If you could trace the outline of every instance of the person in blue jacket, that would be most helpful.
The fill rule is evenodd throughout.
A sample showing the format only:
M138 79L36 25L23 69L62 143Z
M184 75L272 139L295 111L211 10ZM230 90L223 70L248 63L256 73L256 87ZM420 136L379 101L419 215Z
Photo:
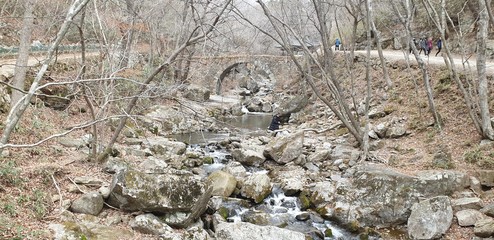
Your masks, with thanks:
M442 40L440 37L437 41L436 45L438 50L436 54L434 55L437 56L439 54L442 48Z
M341 41L340 41L338 37L335 41L335 50L340 50Z

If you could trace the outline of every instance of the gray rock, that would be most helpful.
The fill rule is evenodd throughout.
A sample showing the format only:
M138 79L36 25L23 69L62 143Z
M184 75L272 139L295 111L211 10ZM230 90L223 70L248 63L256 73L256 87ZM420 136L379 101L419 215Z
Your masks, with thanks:
M413 239L435 239L440 237L450 228L453 217L453 211L450 202L449 197L445 196L439 196L437 197L431 198L413 205L407 225L408 231L408 235Z
M386 124L382 123L381 123L377 125L376 125L373 130L378 136L380 138L384 138L386 135L387 129L388 131L388 126Z
M84 140L80 139L75 139L67 137L63 137L58 139L59 144L63 145L63 146L72 148L76 148L78 149L83 147L87 145L86 144Z
M93 215L98 215L101 211L103 207L104 201L102 195L96 192L92 192L83 195L75 200L72 204L70 208L72 212L79 213L81 213Z
M323 149L318 151L317 151L309 156L308 162L311 163L319 163L327 161L331 160L330 159L331 150L329 149Z
M223 171L224 171L231 174L235 177L237 181L243 182L243 181L247 176L247 171L243 165L238 162L234 161L230 161L224 168Z
M243 222L234 223L230 223L220 222L216 228L216 236L218 239L239 240L277 240L281 239L300 240L306 240L305 235L302 233L289 230L272 226L260 226L249 223Z
M138 232L146 234L157 235L164 235L171 236L175 234L173 228L172 228L163 222L157 217L153 214L147 213L148 214L144 214L136 216L135 219L130 222L130 225L132 229Z
M130 230L117 227L109 227L102 225L98 223L89 223L85 222L83 223L71 221L66 221L62 224L52 223L47 227L54 232L53 239L58 240L62 240L81 239L81 236L91 236L91 239L101 239L112 240L129 239L133 239L134 237L133 233Z
M104 164L103 169L103 171L113 174L116 173L126 170L128 168L128 164L124 161L122 159L116 158L111 158Z
M290 196L294 195L302 190L308 183L307 174L303 168L298 166L291 166L284 168L278 172L277 171L276 182L280 183L283 190L286 195Z
M240 149L236 149L232 151L232 155L235 160L245 165L250 166L258 166L260 165L266 160L262 153L262 150L256 151L252 149L246 149L242 148Z
M241 189L241 196L252 199L257 203L261 202L271 193L272 189L271 181L268 175L264 173L254 173L245 180Z
M491 203L487 205L480 210L481 212L490 217L494 217L494 203Z
M465 209L467 210L462 210L455 213L456 218L457 216L458 221L458 225L462 226L463 227L470 226L474 226L477 221L482 219L486 217L484 214L477 210L471 209Z
M98 191L102 196L105 199L107 199L109 196L111 192L111 190L109 186L101 186L98 190Z
M164 137L156 136L152 136L154 137L148 137L144 143L144 146L148 147L154 154L159 155L173 154L178 155L185 153L187 146L185 143L172 140L169 139Z
M452 195L454 192L463 190L468 184L468 177L464 174L451 171L424 171L418 176L412 176L399 173L387 168L374 165L366 165L348 169L347 172L353 169L355 172L351 181L344 178L336 183L336 190L326 193L332 196L334 203L332 208L328 209L328 213L326 217L333 218L345 224L349 224L358 220L361 226L366 226L387 227L400 225L406 222L410 214L411 207L421 199L444 195Z
M452 203L453 208L455 211L459 211L463 210L470 209L480 210L482 207L482 201L480 198L474 197L472 198L464 198L456 199L452 200L451 205Z
M487 218L477 221L474 227L474 233L476 236L485 238L492 237L494 236L494 219L490 218Z
M200 177L184 171L171 171L161 174L148 174L133 170L128 170L114 175L111 187L112 190L108 202L111 205L126 211L141 211L162 214L184 214L186 217L180 222L166 222L169 226L186 227L201 215L205 211L212 189L203 182Z
M164 173L168 171L168 164L164 161L153 157L149 157L141 163L139 165L139 169L143 171L145 173Z
M208 176L208 180L213 189L212 192L212 196L220 196L227 197L231 195L234 191L236 187L237 182L234 176L230 174L223 171L215 171Z
M94 186L98 186L98 187L102 185L103 183L103 181L102 180L95 177L87 176L82 176L80 177L76 177L75 176L74 181L76 184L89 185Z
M303 131L297 133L275 138L266 146L263 153L266 158L272 159L278 163L285 164L293 161L299 158L303 151L303 147L304 135Z
M407 134L406 126L403 124L397 124L399 125L394 125L389 127L386 132L385 137L390 138L398 138L403 136Z
M490 187L494 187L494 170L477 170L474 172L470 174L480 180L481 184L484 186Z

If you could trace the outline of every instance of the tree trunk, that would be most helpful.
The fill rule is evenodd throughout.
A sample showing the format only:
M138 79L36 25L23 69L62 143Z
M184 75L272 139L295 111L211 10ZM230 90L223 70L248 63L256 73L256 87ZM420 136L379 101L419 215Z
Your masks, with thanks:
M478 22L477 39L477 69L479 82L478 87L480 114L482 132L482 136L487 139L494 140L494 131L491 122L490 117L489 106L489 102L488 95L489 97L488 83L486 75L486 40L488 36L488 15L486 7L484 0L478 0L480 10Z
M24 90L25 81L27 72L29 68L28 64L30 49L31 39L31 35L34 24L34 17L33 12L36 4L36 0L25 0L25 10L23 20L23 26L21 30L19 51L18 56L15 67L14 78L12 84L17 89ZM24 95L24 93L18 90L12 88L11 103L11 110L15 107Z

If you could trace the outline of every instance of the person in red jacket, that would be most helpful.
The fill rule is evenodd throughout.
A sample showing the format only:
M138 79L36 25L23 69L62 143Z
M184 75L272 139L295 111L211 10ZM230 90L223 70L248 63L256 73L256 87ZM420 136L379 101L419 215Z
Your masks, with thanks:
M432 38L428 38L427 43L427 49L428 51L426 55L429 55L432 50L433 46L433 43Z

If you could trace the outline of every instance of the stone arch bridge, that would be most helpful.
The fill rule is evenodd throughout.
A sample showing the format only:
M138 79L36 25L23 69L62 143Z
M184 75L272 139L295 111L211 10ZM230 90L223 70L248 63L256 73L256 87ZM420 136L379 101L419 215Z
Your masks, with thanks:
M219 96L225 81L230 78L239 73L245 75L249 75L253 73L259 74L268 79L274 79L273 71L277 72L283 68L287 68L291 65L291 61L287 56L273 55L226 55L222 56L197 56L193 58L194 65L200 68L206 67L205 74L202 76L211 90L212 90Z

